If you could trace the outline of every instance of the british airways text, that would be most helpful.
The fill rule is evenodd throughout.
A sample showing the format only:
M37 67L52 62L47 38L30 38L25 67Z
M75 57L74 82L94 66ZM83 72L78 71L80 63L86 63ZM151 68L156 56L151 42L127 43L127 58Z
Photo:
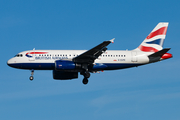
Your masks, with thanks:
M47 57L44 56L40 57L35 57L36 60L49 60L54 59L52 60L64 59L68 59L68 57Z

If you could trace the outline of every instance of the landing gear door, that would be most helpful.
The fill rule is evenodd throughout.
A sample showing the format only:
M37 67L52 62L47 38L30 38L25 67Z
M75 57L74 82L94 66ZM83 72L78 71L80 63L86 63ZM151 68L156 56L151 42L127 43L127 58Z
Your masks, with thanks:
M137 62L137 52L133 51L131 53L131 61L133 62Z

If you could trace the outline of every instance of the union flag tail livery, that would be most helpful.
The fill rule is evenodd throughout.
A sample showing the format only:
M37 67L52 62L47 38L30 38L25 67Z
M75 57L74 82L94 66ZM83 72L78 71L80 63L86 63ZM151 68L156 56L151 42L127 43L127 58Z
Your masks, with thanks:
M162 22L158 24L145 39L138 48L137 50L139 50L145 52L156 52L163 49L163 43L166 36L167 29L168 27L168 23L166 22Z
M114 42L114 39L107 41L105 41L100 44L89 50L34 50L36 49L20 52L14 57L8 60L7 64L11 67L20 69L24 69L31 70L30 80L34 79L33 75L35 70L53 70L53 78L56 80L63 80L74 79L78 78L78 73L84 76L83 84L88 84L88 78L90 77L90 73L99 73L99 71L114 70L140 66L143 65L171 58L173 54L167 53L171 48L163 48L163 44L166 34L168 26L168 22L160 22L151 32L140 45L139 47L133 50L127 51L129 50L107 50L107 47L109 44Z

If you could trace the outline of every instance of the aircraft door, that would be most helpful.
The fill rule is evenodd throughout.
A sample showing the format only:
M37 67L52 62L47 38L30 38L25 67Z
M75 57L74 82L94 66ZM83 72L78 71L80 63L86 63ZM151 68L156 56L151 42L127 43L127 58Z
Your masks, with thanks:
M35 59L35 51L34 50L36 49L33 49L33 52L30 52L30 56L32 57L29 57L29 61L34 61Z
M133 51L131 53L131 61L133 62L137 62L137 52Z
M33 54L30 55L33 57L29 57L29 61L34 61L35 59L34 51L33 53L32 51Z

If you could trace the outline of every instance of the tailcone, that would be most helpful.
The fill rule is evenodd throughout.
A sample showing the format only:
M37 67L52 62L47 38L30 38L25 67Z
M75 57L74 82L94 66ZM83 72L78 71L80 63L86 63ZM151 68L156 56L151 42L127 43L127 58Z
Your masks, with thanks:
M162 60L172 58L173 57L172 54L168 53L165 53L161 58Z

